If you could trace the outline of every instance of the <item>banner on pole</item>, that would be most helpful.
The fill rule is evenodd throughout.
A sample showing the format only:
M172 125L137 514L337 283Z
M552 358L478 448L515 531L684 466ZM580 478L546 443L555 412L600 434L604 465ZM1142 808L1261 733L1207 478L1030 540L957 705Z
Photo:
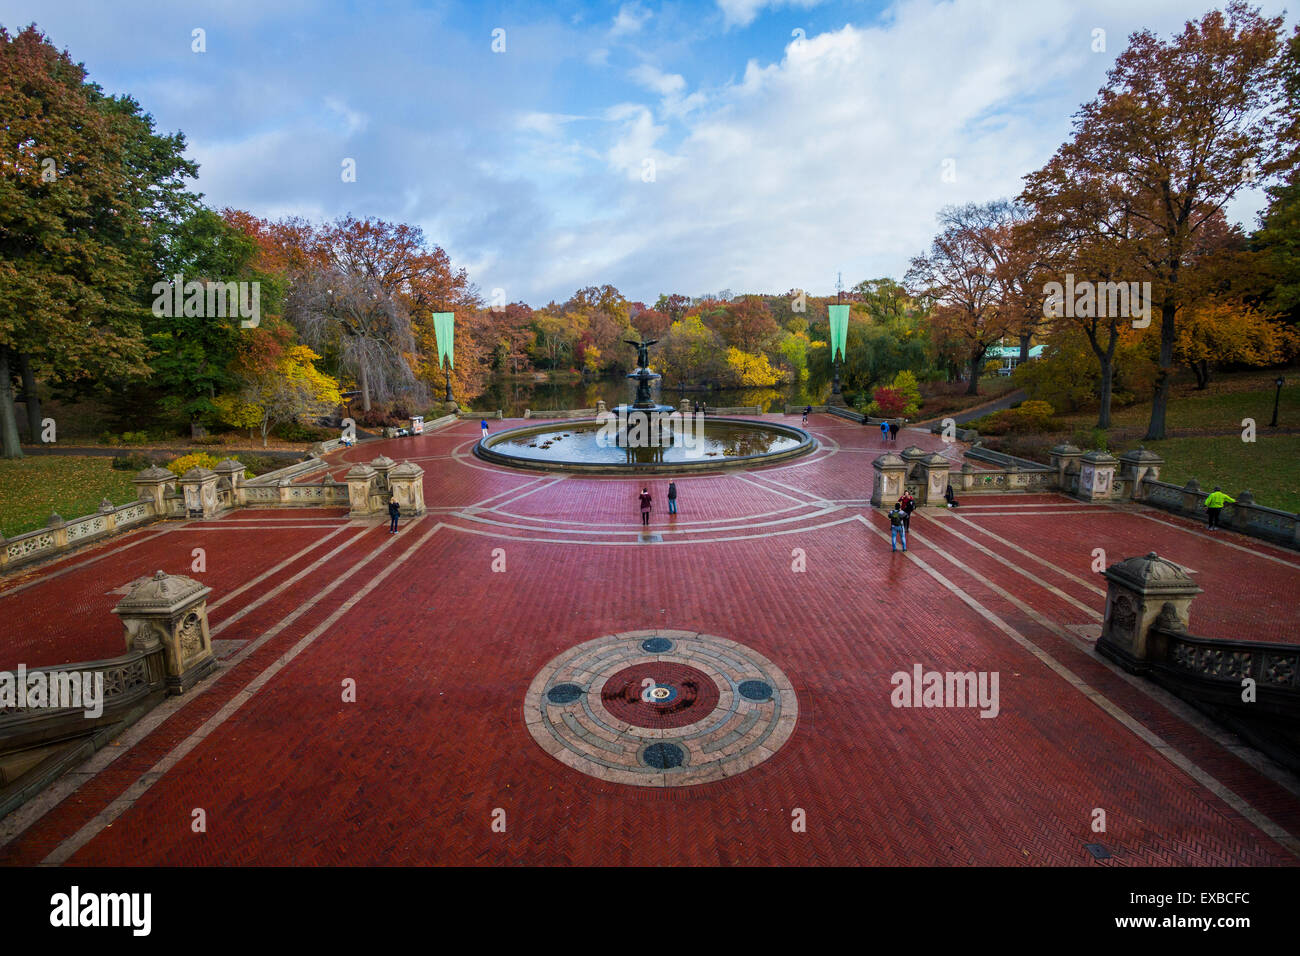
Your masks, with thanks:
M832 360L835 361L837 356L842 360L845 354L847 331L850 307L846 304L836 304L828 306L830 325L831 338Z
M454 368L454 313L450 312L433 313L435 333L440 367L445 359L448 366Z

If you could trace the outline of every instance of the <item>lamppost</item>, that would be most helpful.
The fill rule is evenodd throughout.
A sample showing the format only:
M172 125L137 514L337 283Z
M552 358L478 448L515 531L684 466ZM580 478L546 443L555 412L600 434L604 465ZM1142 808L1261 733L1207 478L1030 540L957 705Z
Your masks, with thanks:
M445 361L444 366L446 376L445 401L447 403L452 403L453 401L451 386L451 368Z
M1275 380L1276 391L1275 392L1275 400L1272 419L1269 427L1276 427L1278 424L1278 419L1280 392L1285 382L1284 378L1280 376Z

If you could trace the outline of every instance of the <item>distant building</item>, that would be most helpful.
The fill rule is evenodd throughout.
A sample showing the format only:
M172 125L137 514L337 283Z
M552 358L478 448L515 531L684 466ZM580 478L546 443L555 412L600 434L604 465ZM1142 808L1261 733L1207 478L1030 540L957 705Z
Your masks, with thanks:
M985 356L985 362L997 360L1002 364L998 371L998 375L1010 375L1013 369L1019 364L1020 350L1018 345L1010 346L1001 345L990 347ZM1035 345L1029 349L1027 357L1031 360L1041 358L1044 350L1044 345Z

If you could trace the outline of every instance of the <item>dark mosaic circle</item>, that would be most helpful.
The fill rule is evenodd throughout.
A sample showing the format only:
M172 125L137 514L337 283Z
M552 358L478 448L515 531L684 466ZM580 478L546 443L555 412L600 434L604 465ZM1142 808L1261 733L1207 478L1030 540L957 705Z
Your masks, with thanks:
M641 643L641 648L648 653L664 653L670 651L674 646L672 641L661 637L654 637L646 640Z
M570 703L580 698L584 693L582 688L575 684L568 683L556 685L548 691L547 696L552 703L561 704Z
M772 687L766 682L758 680L747 680L740 683L738 687L739 693L748 700L761 701L771 698L773 691Z
M662 770L681 766L685 758L684 752L680 746L670 743L655 743L645 748L641 758L647 766Z
M717 705L720 695L716 682L701 670L681 663L648 661L622 669L609 678L601 688L601 704L610 714L636 727L657 729L685 727L709 715Z

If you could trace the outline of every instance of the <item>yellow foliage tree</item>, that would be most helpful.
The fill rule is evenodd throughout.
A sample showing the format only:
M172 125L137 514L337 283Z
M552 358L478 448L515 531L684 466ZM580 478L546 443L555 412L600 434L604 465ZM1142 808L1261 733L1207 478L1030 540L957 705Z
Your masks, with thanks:
M240 397L241 402L260 410L258 421L265 448L269 431L273 425L298 420L309 415L323 415L337 406L341 400L338 383L334 378L319 371L313 364L320 356L307 346L293 345L282 350L272 366L251 374Z
M1296 352L1297 340L1295 332L1242 303L1211 298L1188 308L1177 331L1174 353L1176 361L1187 364L1195 373L1198 390L1207 387L1212 369L1218 365L1268 366L1282 361Z
M782 381L785 377L781 371L773 367L765 355L745 352L735 347L728 347L726 354L726 369L732 384L739 387L772 386Z

